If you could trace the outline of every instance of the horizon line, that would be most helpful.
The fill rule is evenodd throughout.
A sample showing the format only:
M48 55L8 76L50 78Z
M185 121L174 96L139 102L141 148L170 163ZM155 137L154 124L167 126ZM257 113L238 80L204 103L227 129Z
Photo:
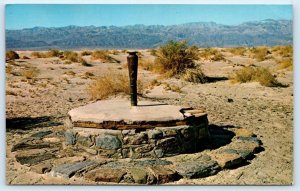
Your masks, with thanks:
M75 27L124 27L140 25L147 26L172 26L188 24L195 23L213 23L218 25L229 26L238 26L247 23L256 22L271 21L269 20L276 21L293 21L293 19L275 19L270 18L266 19L258 20L247 21L237 24L231 24L233 25L227 24L218 23L214 21L204 21L188 22L177 24L164 25L160 24L153 24L149 25L137 23L138 24L126 25L97 25L99 26L93 25L73 25L57 26L53 26L49 27L45 26L35 26L28 28L20 28L16 29L10 28L5 28L5 30L21 30L37 28L62 28L74 26Z

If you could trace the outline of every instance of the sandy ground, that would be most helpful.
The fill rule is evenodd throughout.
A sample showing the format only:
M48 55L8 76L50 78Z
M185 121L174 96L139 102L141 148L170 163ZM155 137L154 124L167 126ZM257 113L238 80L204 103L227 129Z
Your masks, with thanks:
M268 67L276 74L278 81L288 85L288 87L265 87L257 83L233 84L228 80L221 80L216 82L203 84L195 84L175 79L162 79L148 71L139 70L139 77L148 81L157 78L165 84L157 86L147 92L142 99L151 99L170 104L185 105L196 108L203 108L207 111L210 123L222 126L230 125L243 127L252 131L261 139L265 150L257 155L250 164L236 169L222 171L211 177L190 180L184 179L170 184L195 184L208 185L215 184L270 185L289 185L293 183L293 71L276 70L276 64L272 59L261 62L256 62L248 57L234 56L229 53L224 53L230 62L213 62L203 61L202 68L205 74L214 77L227 77L233 71L252 61L257 65ZM65 64L59 58L42 58L20 59L16 61L11 74L6 75L6 111L7 119L11 121L36 118L47 121L27 130L15 129L7 129L7 147L6 154L7 158L6 173L7 177L6 182L12 184L83 184L80 179L73 178L69 180L43 175L38 175L28 172L28 168L17 163L11 150L12 145L16 143L23 137L30 132L36 131L42 128L46 129L61 128L61 126L54 126L48 123L49 119L56 121L62 121L69 110L85 104L91 101L86 89L93 79L83 77L85 72L91 72L97 76L101 76L109 70L114 70L127 72L127 68L122 66L126 63L126 53L112 56L121 61L121 63L103 63L96 61L90 61L89 55L84 58L94 65L90 67L83 66L79 63ZM27 67L36 67L41 71L34 82L28 81L21 75L19 76L20 71ZM166 90L165 83L177 86L182 90L180 91ZM30 51L18 51L21 56L30 56ZM151 58L149 52L142 50L144 58ZM69 71L74 71L74 75L64 74ZM233 102L227 100L232 98Z

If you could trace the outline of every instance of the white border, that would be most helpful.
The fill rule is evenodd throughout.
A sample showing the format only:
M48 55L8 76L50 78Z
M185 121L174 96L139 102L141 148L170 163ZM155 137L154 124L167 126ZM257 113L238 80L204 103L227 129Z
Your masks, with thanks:
M300 11L300 5L299 0L138 0L112 0L108 1L102 0L43 0L2 0L0 3L0 53L1 51L0 61L0 137L0 191L13 190L19 191L20 190L31 190L29 191L41 190L45 191L52 190L70 190L75 191L84 189L93 190L109 189L113 191L126 190L170 190L168 189L177 190L196 190L200 189L207 190L255 190L259 189L270 190L300 190L299 179L300 165L296 165L299 160L299 151L298 146L300 142L297 138L299 131L300 118L299 105L299 84L300 76L298 75L300 71L299 61L300 57L299 53L300 37L299 38L300 30L300 21L299 17ZM294 152L294 186L237 186L233 187L229 186L155 186L157 187L149 186L72 186L9 186L5 185L5 148L6 144L5 137L5 72L4 68L5 54L5 27L4 20L5 4L293 4L294 8L294 67ZM270 157L270 163L272 160Z

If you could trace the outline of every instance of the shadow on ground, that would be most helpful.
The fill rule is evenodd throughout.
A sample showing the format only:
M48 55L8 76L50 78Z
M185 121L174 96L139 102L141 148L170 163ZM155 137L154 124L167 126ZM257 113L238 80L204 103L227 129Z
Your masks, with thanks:
M6 121L6 132L8 132L16 130L29 130L35 128L42 128L46 127L62 125L62 122L59 122L56 118L48 116L44 116L40 117L33 118L29 117L11 118L7 118Z

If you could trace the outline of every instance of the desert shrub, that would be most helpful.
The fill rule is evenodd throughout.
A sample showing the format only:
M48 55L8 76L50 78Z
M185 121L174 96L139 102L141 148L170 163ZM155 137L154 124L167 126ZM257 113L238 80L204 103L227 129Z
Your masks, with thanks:
M120 52L124 53L127 53L127 50L125 49Z
M83 51L82 53L81 51L81 56L88 56L92 54L92 52L90 51Z
M23 56L22 59L31 59L29 57L25 56Z
M155 60L154 67L155 65L155 71L156 71L162 74L167 77L171 77L174 76L179 75L185 72L186 69L195 67L195 60L198 60L198 51L195 51L195 48L191 47L189 47L186 41L178 42L174 41L170 41L163 45L157 50L157 56Z
M46 58L46 54L42 52L39 52L35 51L31 53L31 56L35 58Z
M40 70L35 67L29 67L31 68L24 69L21 73L21 75L25 77L27 79L33 79L37 77L40 72Z
M19 53L17 53L14 51L7 51L6 54L6 61L18 59L20 58L18 54Z
M293 62L292 58L283 58L283 59L279 61L278 69L287 69L291 71L293 70Z
M73 63L69 60L65 60L64 63L64 64L68 65Z
M198 83L203 83L207 82L207 78L202 71L201 68L197 67L199 68L193 68L185 70L184 74L181 75L181 79L189 82Z
M149 60L146 60L143 59L139 60L139 64L138 62L139 67L145 70L150 71L154 71L155 65L154 67L154 62L153 62Z
M286 46L276 46L272 47L271 51L275 53L280 56L285 57L293 57L293 47L290 45Z
M248 50L244 47L236 47L234 48L229 48L229 52L233 54L234 55L241 56L245 55L245 54L247 51Z
M116 55L118 55L120 52L117 50L113 50L112 49L111 54Z
M64 51L63 54L65 60L68 60L72 62L80 62L82 60L80 56L79 57L78 53L71 51Z
M230 77L233 82L238 82L242 83L253 82L255 81L260 83L261 85L269 87L276 86L279 84L275 78L267 68L259 67L254 67L248 66L234 72Z
M88 86L87 90L92 100L93 99L100 100L100 99L104 99L110 96L119 94L120 93L130 94L129 79L128 75L124 73L110 71L105 74L105 75L98 78L92 83ZM138 80L138 85L137 90L138 88L138 93L141 94L144 88L144 85L141 80Z
M91 64L89 64L86 60L82 59L81 59L80 63L84 66L89 67L93 65Z
M225 59L222 53L218 50L214 48L207 48L203 50L202 51L200 54L200 58L205 59L203 60L216 61L225 61Z
M62 52L58 51L60 50L55 49L51 49L45 53L45 57L58 57L62 55Z
M120 61L116 59L112 58L114 57L109 56L109 52L106 50L96 50L98 51L94 51L92 54L92 59L96 60L100 60L105 63L120 63Z
M149 52L150 50L150 55L155 56L156 56L156 54L157 50L155 49L150 49Z
M250 56L258 61L263 61L267 59L267 57L270 53L270 52L267 47L254 47L256 48L252 48L250 49L252 56Z

